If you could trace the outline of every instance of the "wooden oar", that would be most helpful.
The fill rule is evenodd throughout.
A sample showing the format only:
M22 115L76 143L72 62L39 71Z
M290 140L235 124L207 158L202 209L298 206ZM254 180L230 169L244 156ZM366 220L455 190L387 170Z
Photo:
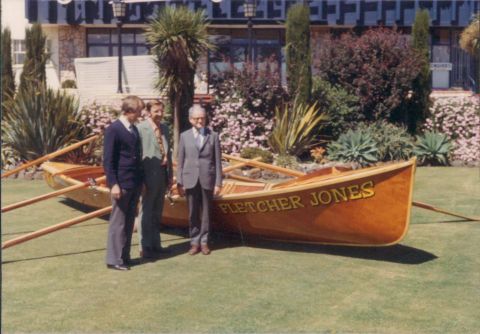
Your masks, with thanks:
M88 220L108 214L112 209L112 205L81 216L76 218L71 219L61 223L27 234L7 241L2 244L2 250L19 244L27 241L56 231Z
M264 163L258 162L251 162L248 160L233 156L228 155L223 153L223 156L227 158L232 160L241 161L251 166L263 168L282 173L293 176L300 177L307 175L301 172L296 171ZM414 201L413 200L411 204L417 207L436 212L461 218L472 221L480 221L480 218L476 217L469 217L441 209L428 204Z
M29 199L12 204L6 206L1 209L2 213L6 212L38 202L44 200L58 196L80 189L85 188L91 185L90 181L85 181L85 182L67 187L50 193L45 194ZM105 175L94 180L96 183L100 183L106 180Z
M230 160L232 160L242 162L248 165L265 169L267 169L284 174L291 176L298 177L306 175L302 172L297 171L265 163L258 161L256 161L245 159L238 157L226 154L222 154L222 156Z
M432 211L444 214L461 218L471 221L480 221L480 217L469 217L450 212L433 206L425 203L413 201L412 204L414 206Z
M14 169L1 174L1 179L17 173L25 169L39 164L45 161L49 160L66 153L71 151L83 145L91 142L97 139L100 135L95 135L77 143L71 145L64 148L48 154L35 160L26 163Z

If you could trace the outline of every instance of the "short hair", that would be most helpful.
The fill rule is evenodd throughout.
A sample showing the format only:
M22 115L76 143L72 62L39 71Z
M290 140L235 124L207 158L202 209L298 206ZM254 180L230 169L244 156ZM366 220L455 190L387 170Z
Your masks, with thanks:
M152 107L155 106L160 106L164 108L165 106L163 102L160 100L156 99L151 101L150 101L146 104L146 108L148 112L150 112Z
M121 109L123 113L135 113L140 111L144 109L145 108L145 104L142 99L141 100L138 96L130 95L129 95L122 100L122 104Z
M202 113L206 114L206 112L204 108L197 104L195 104L190 107L189 109L189 113L188 111L189 117L190 119L194 113L197 112L204 112Z

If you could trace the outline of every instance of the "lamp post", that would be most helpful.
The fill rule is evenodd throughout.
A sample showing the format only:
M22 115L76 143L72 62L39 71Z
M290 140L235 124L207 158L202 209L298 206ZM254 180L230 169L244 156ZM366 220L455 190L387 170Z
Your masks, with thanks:
M247 61L251 62L253 65L253 59L252 38L252 29L253 25L252 18L256 16L256 0L245 0L244 5L244 15L248 20L248 57Z
M114 0L110 3L112 4L113 14L117 21L118 48L118 78L117 93L123 93L122 84L122 28L123 20L126 15L126 10L127 4L121 0Z

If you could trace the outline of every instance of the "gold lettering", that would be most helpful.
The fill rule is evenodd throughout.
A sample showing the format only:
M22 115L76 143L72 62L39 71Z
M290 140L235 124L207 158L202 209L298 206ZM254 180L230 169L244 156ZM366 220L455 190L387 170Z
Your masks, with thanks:
M302 204L301 202L301 198L298 196L289 196L290 201L294 209L295 208L300 208L298 207L304 208L303 202Z
M239 202L234 204L239 213L245 213L247 212L246 208L245 208L243 203Z
M318 193L318 199L320 203L326 205L331 203L332 199L331 195L329 191L322 191Z
M362 191L363 198L368 198L374 196L374 194L375 194L373 181L367 181L360 186Z
M249 210L249 211L253 212L257 212L255 208L255 206L254 202L245 202L245 206L247 206Z
M310 203L312 206L316 206L319 205L318 199L315 192L310 193L311 197Z
M258 211L261 212L267 212L268 210L268 208L266 206L265 201L259 201L256 206Z
M339 196L344 202L348 201L348 197L345 190L345 187L340 187L342 188L334 189L336 188L332 189L331 190L336 203L340 202Z
M228 213L229 205L227 204L219 204L219 206L223 213Z
M362 198L362 194L359 191L359 186L357 185L352 185L347 187L349 191L350 195L350 197L349 195L350 200L360 199Z
M292 209L292 206L291 206L288 198L278 198L277 201L278 201L280 205L282 210L287 210Z
M276 201L276 199L272 199L274 200L266 200L267 205L269 209L269 211L281 211L281 210Z
M233 213L237 213L239 212L238 210L234 205L230 204L229 203L229 208L232 214Z

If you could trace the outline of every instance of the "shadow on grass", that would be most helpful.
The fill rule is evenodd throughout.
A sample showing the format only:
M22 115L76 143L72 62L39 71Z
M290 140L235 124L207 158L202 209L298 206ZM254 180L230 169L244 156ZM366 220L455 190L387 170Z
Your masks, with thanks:
M344 246L306 244L282 242L249 237L244 239L240 236L230 234L226 235L217 233L213 241L214 245L213 249L219 249L235 247L246 247L268 249L280 251L310 253L332 255L371 260L413 265L420 264L437 259L437 256L429 252L416 248L400 244L384 247L366 247Z

